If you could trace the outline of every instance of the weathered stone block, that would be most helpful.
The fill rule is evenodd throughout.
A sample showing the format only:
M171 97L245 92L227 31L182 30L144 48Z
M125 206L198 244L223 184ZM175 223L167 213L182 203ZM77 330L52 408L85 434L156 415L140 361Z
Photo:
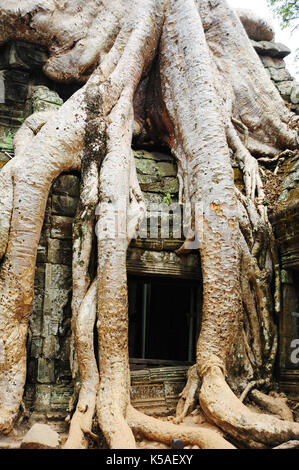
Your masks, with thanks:
M45 410L37 411L33 410L35 411L31 414L29 419L28 422L29 425L32 426L38 422L39 423L47 423L47 419L46 415Z
M292 284L294 283L292 273L290 271L282 269L281 272L281 283L284 284Z
M260 56L260 60L261 60L265 68L269 68L270 67L278 69L284 69L286 65L283 59L274 58L267 56Z
M77 176L73 175L60 175L55 181L53 185L53 193L58 194L66 195L74 197L78 197L79 195L79 179Z
M30 383L30 379L31 377L29 376L26 384L25 387L23 399L25 404L26 409L32 408L34 402L35 396L35 386L36 380L35 378L34 383Z
M69 357L71 337L71 322L72 314L71 307L69 304L69 308L64 310L64 316L63 320L59 323L59 331L58 331L60 347L59 355L59 359L66 362L67 368L69 370Z
M290 100L290 97L294 83L293 81L285 81L283 82L277 83L276 85L283 99L288 100Z
M54 110L58 109L63 103L63 101L56 92L51 90L45 86L38 86L33 88L32 97L31 95L33 113L34 112L44 111L53 109Z
M149 152L145 150L138 150L134 151L134 157L138 159L148 159L156 161L166 161L175 162L174 158L170 155L165 153L157 152Z
M57 195L53 195L52 198L52 213L64 216L74 217L75 215L78 203L78 199L69 196Z
M45 279L44 281L45 273L45 269L43 265L37 265L35 275L34 296L32 310L30 317L30 330L33 336L39 336L41 333L41 323L43 307L44 293L44 287Z
M55 377L54 360L48 359L43 357L39 357L38 362L38 368L37 381L42 384L52 383L55 382Z
M46 413L47 418L52 421L64 421L66 414L64 410L61 410L57 411L50 411Z
M72 217L60 216L52 216L51 219L51 228L50 235L51 233L51 238L62 239L72 239L72 229L73 219Z
M141 177L142 175L141 181L139 180L142 191L146 191L162 193L168 193L173 194L177 193L179 189L178 182L177 178L171 177L167 177L163 178L159 181L150 181L149 178L154 178L152 177L147 176L144 178L142 174Z
M136 158L135 160L136 164L137 172L138 174L147 175L152 175L160 179L166 176L177 176L177 168L175 162L158 162L153 160Z
M292 88L291 92L290 97L291 102L296 105L297 104L299 104L299 83L295 83Z
M59 342L58 337L53 335L54 334L48 334L48 335L44 337L43 342L42 353L45 359L53 359L53 360L57 358L59 353Z
M34 358L38 358L40 355L42 351L42 338L39 336L33 336L31 340L30 355L30 357Z
M29 75L27 72L14 70L7 70L2 74L4 75L5 91L5 103L10 102L18 103L22 104L25 102L28 92Z
M263 55L269 56L273 58L283 58L290 54L291 53L290 49L286 46L280 43L269 42L267 41L257 41L251 40L251 43L258 54Z
M45 281L45 266L42 264L38 264L36 267L35 273L35 277L34 284L35 289L39 291L44 289Z
M49 322L61 321L62 319L67 313L65 310L70 303L71 297L71 290L61 289L53 289L45 291L44 306L43 332L46 336L52 327L49 326Z
M64 290L68 291L72 286L72 278L71 274L72 272L70 267L65 265L57 264L57 265L46 263L45 280L45 288L46 292L53 289L60 290Z
M158 183L160 182L159 178L155 175L152 175L138 174L138 180L140 185L148 185L154 183ZM144 188L141 189L144 191Z
M286 69L282 68L277 69L272 67L270 67L267 69L270 73L270 76L274 81L279 82L288 81L292 80L292 76L290 74Z
M20 69L28 71L42 68L48 57L46 49L41 46L21 41L10 41L6 46L5 56L5 60L7 64L10 68Z
M50 263L57 264L72 265L72 245L71 241L66 240L54 239L49 238L48 243L48 254L47 261Z
M51 399L50 401L52 410L66 409L68 405L70 397L71 397L72 393L72 388L69 386L65 386L61 385L63 386L57 386L52 388L51 395Z
M20 105L13 106L9 104L0 103L0 126L4 126L7 128L12 128L17 129L23 121L24 119L24 113L23 109L16 109L20 107L18 106ZM4 79L1 80L1 73L0 78L1 82Z
M38 383L36 387L36 394L34 407L35 411L42 411L49 410L50 408L51 390L52 386L51 385L41 384Z
M163 201L163 194L156 193L144 192L143 195L146 206L149 207L150 205L157 204L161 204Z
M67 361L63 360L62 362L61 358L61 354L59 354L59 360L55 362L56 366L55 374L56 376L56 383L60 384L64 384L68 383L69 384L72 380L72 373L71 373L69 360L70 356L70 351L68 348L68 354Z
M59 434L52 429L49 425L45 424L36 423L32 427L27 433L23 439L20 446L21 449L55 449L59 447L60 439Z
M45 263L47 259L47 250L45 246L38 245L37 252L37 263Z
M37 336L41 334L42 319L44 294L43 292L38 293L38 295L35 291L34 296L33 305L30 317L30 321L29 326L30 326L30 330L33 336Z

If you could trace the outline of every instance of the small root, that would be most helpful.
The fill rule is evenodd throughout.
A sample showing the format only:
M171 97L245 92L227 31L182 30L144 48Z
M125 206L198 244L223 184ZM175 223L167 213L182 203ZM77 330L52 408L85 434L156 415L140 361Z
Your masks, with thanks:
M24 401L22 400L20 404L20 415L16 423L16 426L19 426L23 421L25 417L27 412Z
M194 365L189 368L187 382L183 390L180 394L180 398L177 405L176 412L176 416L174 420L174 424L180 424L186 416L192 412L195 408L197 398L197 394L199 386L199 380L196 365Z
M270 382L266 379L262 379L254 381L253 381L248 384L242 393L240 397L240 401L243 403L248 394L255 388L256 388Z
M73 415L76 409L77 404L81 386L81 384L79 380L75 380L74 383L74 387L73 392L69 400L67 410L66 410L68 414L67 415L65 419L65 422L70 422Z
M248 127L242 122L233 117L231 119L233 123L237 128L238 129L244 134L244 145L246 149L248 146L248 140L249 134Z
M86 429L82 428L83 433L91 437L91 438L95 440L99 440L100 438L100 437L91 431Z
M283 420L290 421L294 422L292 410L287 406L287 399L280 396L267 395L258 390L252 390L250 395L256 404L263 408L267 411L275 415L277 415Z

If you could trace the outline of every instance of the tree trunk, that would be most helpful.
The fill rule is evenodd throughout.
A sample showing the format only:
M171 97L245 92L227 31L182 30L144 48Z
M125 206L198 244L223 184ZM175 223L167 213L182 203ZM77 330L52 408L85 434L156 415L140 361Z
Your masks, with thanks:
M48 47L50 56L43 70L52 79L66 82L74 80L87 83L54 114L43 113L29 117L15 137L16 157L0 172L0 256L0 329L5 355L0 367L0 431L7 434L12 428L21 402L25 380L25 349L28 321L32 304L36 253L48 194L52 181L63 171L81 168L80 204L74 224L73 281L73 347L71 361L73 376L80 375L81 385L77 407L71 421L66 448L86 448L95 413L110 448L134 448L136 433L169 444L174 437L182 437L185 443L207 448L233 448L234 444L252 447L273 447L299 438L299 424L251 412L236 396L252 379L271 379L277 346L277 334L273 319L274 301L269 284L274 277L279 288L273 236L263 202L264 195L257 160L250 154L272 155L287 147L292 148L298 143L292 117L263 68L239 19L223 0L151 0L66 2L50 2L44 7L31 0L25 9L13 1L10 6L0 5L1 42L16 38L44 44ZM130 377L128 351L128 310L126 264L127 249L145 210L131 149L134 134L140 138L147 134L158 143L164 140L178 162L181 202L192 204L192 228L201 260L203 280L203 318L197 345L196 366L190 370L188 381L178 406L176 423L180 423L199 397L200 406L208 419L225 432L226 440L217 432L199 426L195 429L151 418L133 409L130 403ZM245 194L235 189L230 150L244 172ZM92 280L88 274L94 228L98 237L97 275ZM98 332L99 368L96 362L93 346L95 320ZM181 254L193 247L190 234L181 249Z

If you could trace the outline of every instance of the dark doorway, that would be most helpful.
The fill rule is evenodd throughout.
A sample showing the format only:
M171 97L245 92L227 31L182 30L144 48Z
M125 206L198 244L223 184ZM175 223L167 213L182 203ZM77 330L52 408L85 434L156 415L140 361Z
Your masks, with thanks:
M199 296L198 291L198 283L192 281L149 277L138 277L130 276L128 280L129 318L129 350L130 358L137 358L148 361L151 365L169 365L173 362L192 362L195 358L195 347L199 324L198 311Z

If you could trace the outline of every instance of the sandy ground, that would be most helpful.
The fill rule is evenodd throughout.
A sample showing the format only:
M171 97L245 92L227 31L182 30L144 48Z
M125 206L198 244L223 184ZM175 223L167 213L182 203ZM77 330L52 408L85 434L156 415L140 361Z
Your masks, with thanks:
M29 423L26 419L18 426L16 426L8 436L0 435L0 449L19 449L21 442L27 431L29 430L33 423ZM215 426L209 423L201 412L199 408L197 408L188 416L184 419L181 425L195 427L195 428L199 425L208 429L212 429L227 438L221 430ZM136 445L138 449L170 449L171 447L161 443L144 439L140 436L136 436ZM51 421L47 423L49 426L60 434L61 446L67 438L67 432L61 432L62 423ZM257 406L251 403L246 403L246 406L257 413L266 413ZM172 421L175 416L161 417L156 416L158 419ZM199 446L185 446L184 449L199 449ZM94 443L90 447L97 448L99 447ZM299 415L295 420L299 422Z

